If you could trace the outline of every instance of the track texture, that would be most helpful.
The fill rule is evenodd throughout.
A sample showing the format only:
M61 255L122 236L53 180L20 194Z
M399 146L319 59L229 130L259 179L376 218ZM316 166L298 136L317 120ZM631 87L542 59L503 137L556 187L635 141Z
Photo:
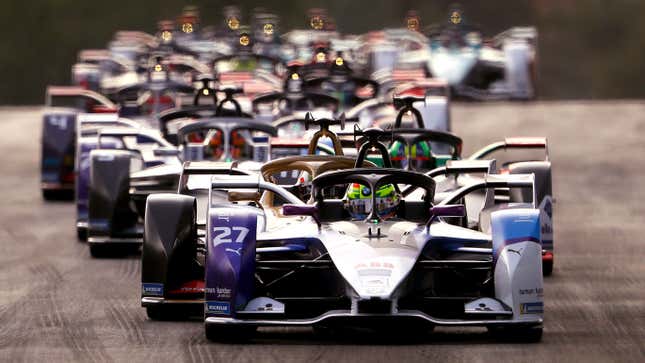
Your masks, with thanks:
M228 362L251 361L408 361L645 361L645 248L642 231L645 226L645 204L642 200L645 189L645 102L576 102L572 103L486 104L457 104L452 111L454 131L465 139L466 154L479 147L507 136L548 136L554 169L556 267L553 275L545 281L545 333L542 343L529 345L497 343L481 329L437 329L434 333L409 342L391 343L387 336L328 340L315 336L310 329L283 329L261 330L253 342L246 345L211 344L206 341L200 322L149 322L139 303L139 261L137 256L124 259L92 259L85 245L76 241L73 204L60 202L42 202L39 191L39 135L41 110L30 108L0 108L0 287L0 361L219 361Z

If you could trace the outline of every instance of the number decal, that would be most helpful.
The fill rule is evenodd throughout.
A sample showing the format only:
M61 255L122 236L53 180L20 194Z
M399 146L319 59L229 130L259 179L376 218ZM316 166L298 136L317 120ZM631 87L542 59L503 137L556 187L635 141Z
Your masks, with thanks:
M249 233L249 229L245 227L239 227L213 227L213 233L215 234L213 238L213 244L217 245L221 243L233 243L232 232L237 232L237 236L234 242L237 243L242 243L248 234Z
M239 232L236 241L236 243L242 243L248 234L249 233L249 229L245 227L232 227L233 231L235 231Z
M67 117L63 116L59 116L53 115L49 117L49 123L54 126L56 126L61 130L66 130L68 125L68 121Z

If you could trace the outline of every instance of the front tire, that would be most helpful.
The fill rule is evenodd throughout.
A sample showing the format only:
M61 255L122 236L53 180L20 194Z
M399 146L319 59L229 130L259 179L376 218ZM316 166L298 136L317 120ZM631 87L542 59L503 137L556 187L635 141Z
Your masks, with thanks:
M553 272L553 260L544 260L543 263L543 276L551 276Z
M250 340L257 329L257 326L242 326L232 325L228 326L224 325L205 325L205 331L207 339L212 342L241 343Z
M42 189L42 196L44 200L49 201L68 201L73 200L74 197L73 192L66 190L56 190Z
M99 244L99 245L95 244L91 244L90 246L89 244L90 255L94 258L103 258L108 257L108 249L103 245Z
M167 305L152 305L146 307L146 311L147 315L150 320L161 321L178 321L187 320L190 316L188 312L184 310L177 306Z
M83 228L77 227L77 237L78 241L83 242L87 242L87 228Z
M519 327L514 326L506 327L501 327L488 327L489 333L497 340L505 342L537 343L541 341L543 333L543 326Z

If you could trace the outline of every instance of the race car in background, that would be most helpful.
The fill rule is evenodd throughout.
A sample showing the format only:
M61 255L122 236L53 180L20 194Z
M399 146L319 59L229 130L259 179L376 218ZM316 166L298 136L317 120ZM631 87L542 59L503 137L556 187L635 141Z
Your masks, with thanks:
M43 118L41 141L41 187L43 198L47 200L54 199L69 199L73 198L75 175L74 167L75 163L77 119L80 113L91 113L95 114L116 112L118 106L104 96L96 92L79 87L69 86L49 86L46 92L45 112Z
M537 66L537 30L533 27L514 27L489 39L484 39L480 30L473 26L466 24L461 10L455 9L450 12L449 22L443 24L431 26L427 33L429 40L429 49L427 62L428 70L432 76L446 80L450 85L455 96L479 100L504 99L513 99L526 100L536 98Z
M95 149L90 152L90 179L88 185L88 221L87 240L92 256L99 257L132 251L140 247L142 234L141 219L145 213L145 201L149 194L176 190L183 160L218 160L224 162L238 161L246 170L259 170L261 163L268 159L269 137L277 134L271 125L240 117L216 117L191 121L177 130L179 148L175 148L167 141L144 129L104 129L99 132L99 147L102 139L116 141L118 147L107 149Z
M448 19L445 23L431 25L422 31L418 14L407 15L405 28L368 33L364 45L373 51L368 59L370 68L379 77L393 69L421 69L430 77L443 80L449 84L453 97L475 100L492 100L507 99L528 100L536 98L537 66L537 47L538 33L535 27L513 27L491 38L485 38L480 29L468 23L462 10L457 7L450 11Z

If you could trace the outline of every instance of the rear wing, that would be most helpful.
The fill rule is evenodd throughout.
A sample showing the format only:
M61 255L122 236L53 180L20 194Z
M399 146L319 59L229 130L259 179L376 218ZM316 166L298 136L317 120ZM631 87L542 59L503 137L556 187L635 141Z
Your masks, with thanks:
M109 50L105 49L87 49L81 50L78 54L78 61L82 63L96 63L110 58L110 54Z
M526 188L530 188L532 193L532 207L537 209L537 199L535 185L535 178L533 174L517 174L509 175L491 174L493 175L488 175L482 180L471 183L458 189L451 193L437 205L445 205L454 204L468 194L474 191L482 189L497 189Z
M188 174L221 174L217 171L225 170L231 174L233 174L233 170L237 170L238 165L237 161L229 162L205 161L187 161L183 163L182 169L183 173ZM240 171L241 175L247 175L247 173L243 171Z
M468 159L471 160L476 160L485 158L490 154L499 150L518 149L543 149L545 154L545 161L549 161L548 146L547 139L543 137L510 137L512 138L507 138L503 141L497 142L489 145L472 154Z
M493 37L489 42L493 47L501 47L506 40L518 40L527 42L533 46L537 45L538 36L538 32L536 28L531 26L526 27L514 27L500 33Z
M137 122L127 119L118 117L116 114L80 114L78 118L77 132L79 137L96 136L101 129L108 127L122 127L139 128L140 126Z
M446 165L432 170L426 173L427 176L433 177L449 175L468 174L480 174L478 173L493 174L496 172L496 164L495 160L449 160Z
M277 129L269 124L256 121L252 119L239 117L220 117L216 118L211 118L189 123L179 128L177 133L178 140L183 140L185 136L193 132L215 129L225 130L229 132L235 129L250 129L267 133L272 136L277 136Z
M109 137L122 139L122 138L130 136L133 137L137 137L137 140L143 140L146 142L151 142L156 143L160 146L164 147L173 148L174 146L160 136L157 132L150 130L139 128L121 127L123 128L108 128L99 130L98 135L98 145L101 149L101 143L104 138Z
M46 96L45 105L48 107L52 107L52 99L55 97L64 97L85 99L93 101L102 106L101 112L117 112L117 105L104 96L96 92L76 86L48 86L46 90Z

